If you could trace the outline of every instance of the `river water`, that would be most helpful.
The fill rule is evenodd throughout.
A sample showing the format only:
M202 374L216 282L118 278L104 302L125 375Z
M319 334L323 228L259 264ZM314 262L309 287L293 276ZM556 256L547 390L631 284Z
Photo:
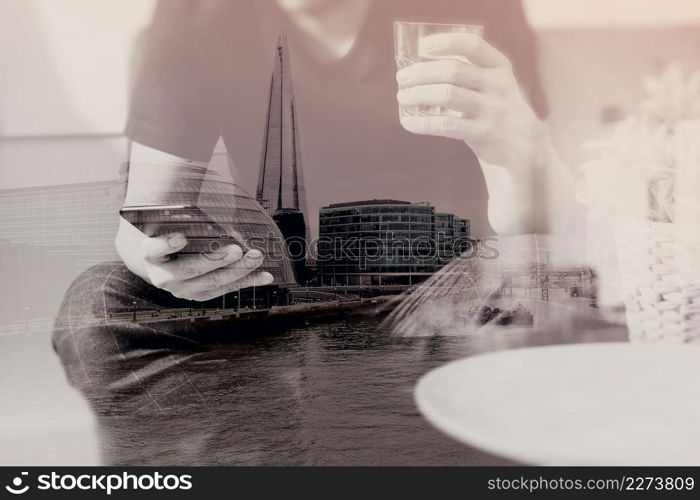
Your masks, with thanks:
M50 345L49 332L1 338L2 381L0 391L6 404L0 410L0 465L134 464L227 465L417 465L498 464L503 462L462 445L439 433L419 415L413 400L413 388L419 377L434 367L473 352L470 337L396 338L379 327L380 319L357 319L309 326L270 336L264 334L188 352L155 352L90 366L92 385L80 384L80 393L70 386Z
M146 389L141 383L117 394L109 390L91 392L89 398L98 416L103 461L112 464L323 465L467 465L503 463L496 459L457 443L432 428L418 412L413 400L413 389L418 379L432 368L471 353L469 337L396 338L380 328L378 319L364 319L304 327L273 336L263 336L214 346L194 354L181 355L174 364L170 355L151 357L145 366L126 363L122 372L105 374L108 380L122 380L133 371L138 378L152 377Z
M357 318L328 323L311 325L272 335L264 333L191 350L152 349L131 351L127 356L108 357L85 367L90 379L76 382L80 397L67 383L62 375L46 368L57 361L54 352L46 363L37 357L39 343L49 356L48 339L40 336L10 339L6 369L14 378L4 377L5 400L10 403L0 420L11 423L5 442L16 442L0 460L6 464L90 463L93 445L95 463L122 465L496 465L507 462L460 444L436 431L418 412L412 396L417 379L435 367L466 356L489 351L555 343L624 340L623 332L593 326L588 318L584 327L573 322L565 328L501 327L477 330L467 326L448 335L397 337L380 327L380 318Z

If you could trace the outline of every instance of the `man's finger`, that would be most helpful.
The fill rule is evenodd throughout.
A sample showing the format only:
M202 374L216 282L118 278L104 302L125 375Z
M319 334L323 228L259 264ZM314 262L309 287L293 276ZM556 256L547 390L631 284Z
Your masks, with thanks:
M194 295L191 299L201 302L219 297L227 293L255 286L263 286L271 284L274 280L274 277L269 272L255 272L235 282L216 289L207 291L199 294Z
M228 266L185 281L178 285L176 292L178 296L189 297L205 293L211 290L216 290L227 286L242 279L251 273L263 263L264 259L263 253L256 249L249 251L241 258L232 264Z
M215 254L190 254L177 255L176 259L158 263L149 269L149 276L153 284L158 286L158 283L165 284L171 282L188 280L202 275L214 270L228 265L242 258L243 254L242 248L238 245L233 244L223 248Z
M187 239L182 233L172 233L171 234L146 238L141 244L141 249L145 260L152 263L162 262L168 256L179 251L187 245Z
M466 116L470 117L474 117L478 116L484 112L488 106L488 101L487 97L476 91L459 87L451 84L442 83L438 84L423 85L400 90L397 94L397 99L400 104L406 106L438 106L461 112Z
M487 128L484 124L483 120L475 120L467 118L458 118L446 116L401 116L401 125L410 132L422 135L440 136L464 140L468 142L481 140L488 132Z
M478 66L489 68L501 66L509 64L509 59L502 53L487 42L479 35L468 33L443 33L428 36L420 40L419 45L419 55L430 58L447 57L466 57L468 61Z
M396 76L398 84L403 88L431 84L450 83L457 86L477 90L481 90L488 86L488 70L463 62L451 59L442 59L431 61L415 63L398 71Z

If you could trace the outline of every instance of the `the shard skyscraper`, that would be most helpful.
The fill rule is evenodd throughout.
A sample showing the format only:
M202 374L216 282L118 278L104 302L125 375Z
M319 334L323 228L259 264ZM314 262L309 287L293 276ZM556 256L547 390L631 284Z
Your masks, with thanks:
M256 198L270 213L288 243L288 249L297 280L300 284L305 280L306 266L306 252L309 239L308 218L300 152L298 123L291 74L291 67L284 33L278 37L275 61L272 75L260 170L256 194Z

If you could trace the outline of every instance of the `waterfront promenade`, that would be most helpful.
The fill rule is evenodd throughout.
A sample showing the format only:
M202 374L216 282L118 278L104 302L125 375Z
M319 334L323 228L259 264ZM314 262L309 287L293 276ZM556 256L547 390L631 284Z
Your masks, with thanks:
M101 324L112 324L136 322L140 324L181 327L186 323L197 327L213 325L213 323L240 323L253 324L262 320L275 322L288 320L294 324L301 318L304 322L324 319L331 320L350 315L370 315L388 312L393 308L393 301L399 297L395 294L369 297L364 298L354 293L369 287L315 287L306 289L297 289L296 293L300 297L295 304L265 308L237 307L203 307L160 309L139 309L115 313L105 316L74 317L75 320L83 319L92 320ZM54 316L15 321L0 325L0 336L17 335L30 335L46 331L51 328L55 319ZM335 300L327 300L331 295L325 290L334 290ZM315 294L323 291L327 295L324 300ZM342 288L353 288L341 294L337 292Z

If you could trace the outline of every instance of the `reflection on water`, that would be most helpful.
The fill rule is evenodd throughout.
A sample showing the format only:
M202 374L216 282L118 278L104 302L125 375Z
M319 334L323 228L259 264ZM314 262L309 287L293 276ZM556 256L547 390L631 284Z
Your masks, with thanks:
M417 379L429 369L469 353L471 344L465 337L410 339L397 339L379 331L376 319L307 327L276 336L248 339L188 352L154 352L90 368L91 383L81 384L98 418L104 462L111 464L301 464L314 465L339 464L471 464L499 462L454 442L435 431L418 414L411 395Z
M97 414L103 459L106 464L363 465L463 465L496 464L504 462L459 444L438 433L418 414L411 395L418 378L434 367L473 353L508 347L552 343L553 335L506 327L487 336L469 335L444 337L396 338L379 329L378 319L362 319L308 327L273 336L252 338L189 351L155 350L141 352L88 367L90 381L77 382ZM581 341L574 335L556 338L558 342Z

